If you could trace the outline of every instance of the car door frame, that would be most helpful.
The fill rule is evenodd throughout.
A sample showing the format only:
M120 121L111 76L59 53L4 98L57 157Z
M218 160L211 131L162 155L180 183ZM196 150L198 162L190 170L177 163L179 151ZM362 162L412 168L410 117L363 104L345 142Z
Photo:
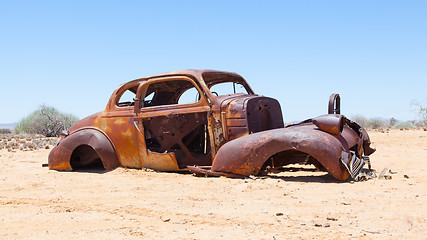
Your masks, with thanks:
M177 114L206 113L207 120L209 117L209 113L211 109L209 102L203 91L203 88L195 80L188 76L166 76L162 77L158 77L147 80L139 84L135 100L133 121L137 130L136 135L136 139L142 168L149 168L164 171L178 171L183 170L178 165L178 163L174 153L159 153L150 151L147 147L144 132L143 120L149 118ZM200 100L195 103L164 105L157 106L141 107L141 105L144 101L145 93L149 85L157 82L168 81L172 81L174 80L185 80L191 82L200 94Z

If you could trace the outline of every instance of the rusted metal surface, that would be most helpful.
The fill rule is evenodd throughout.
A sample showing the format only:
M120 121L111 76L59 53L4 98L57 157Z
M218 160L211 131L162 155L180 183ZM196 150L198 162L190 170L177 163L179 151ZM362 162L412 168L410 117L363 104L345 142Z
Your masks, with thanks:
M306 162L307 160L316 165L314 161L319 163L335 178L341 180L345 180L349 177L349 173L345 167L340 161L342 152L346 152L355 147L361 138L348 126L343 127L344 134L337 134L333 135L320 129L312 123L308 122L288 127L251 134L251 135L231 141L224 145L217 154L212 165L212 170L216 172L225 172L249 176L250 175L256 175L269 164L273 167L276 168L289 164Z
M335 135L341 134L343 130L344 124L344 119L342 115L334 114L329 114L327 115L323 115L312 119L312 122L321 130L329 133Z
M232 141L224 145L216 155L212 168L213 171L226 172L244 175L257 175L269 158L273 157L272 164L274 167L278 167L293 163L291 161L295 158L284 156L282 159L280 155L274 156L277 153L289 151L294 151L294 153L304 153L309 154L319 161L336 179L344 180L348 177L347 172L335 160L340 158L341 150L339 141L330 135L321 131L316 131L312 124L305 124L300 126L296 126L291 128L279 129L256 133L249 136Z
M331 94L329 101L328 108L328 114L340 114L340 98L339 94Z
M62 140L59 145L52 150L49 155L49 169L67 170L71 170L73 164L80 165L80 166L93 164L98 159L102 159L102 164L105 169L113 169L120 165L114 149L107 137L98 130L86 128L88 129L81 129L73 133L73 135ZM73 153L76 149L83 151L84 154L73 156ZM71 159L65 162L59 160L64 159ZM87 147L92 149L95 151L87 151ZM77 158L79 159L72 159Z
M357 124L340 115L340 98L338 94L331 95L328 110L330 114L311 119L295 125L284 127L280 105L277 100L256 94L239 74L209 70L185 70L133 80L118 87L111 96L104 111L90 116L80 121L70 128L58 145L49 154L49 169L70 170L101 162L104 168L111 169L120 166L135 168L150 168L163 171L175 171L190 170L199 174L234 177L254 175L264 173L267 169L280 167L287 164L300 162L313 164L320 169L326 170L337 179L344 180L350 175L355 175L360 165L355 159L366 159L366 155L373 153L366 131ZM217 86L227 86L231 84L232 88L224 92L217 92ZM130 99L123 99L126 94L130 95ZM238 84L240 92L235 91Z
M261 97L245 96L247 97L233 98L224 100L221 105L222 122L224 122L223 129L227 129L224 136L226 141L230 141L249 134L262 131L284 127L280 105L277 100L266 97Z

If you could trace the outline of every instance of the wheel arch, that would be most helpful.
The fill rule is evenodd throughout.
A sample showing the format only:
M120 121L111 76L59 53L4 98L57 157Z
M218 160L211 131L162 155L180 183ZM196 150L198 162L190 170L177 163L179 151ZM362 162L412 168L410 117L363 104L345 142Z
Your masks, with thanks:
M305 125L266 131L248 135L231 141L223 145L219 150L213 162L212 169L214 171L231 173L249 176L258 174L267 160L272 156L278 153L294 150L307 154L317 160L335 178L341 180L345 180L349 177L349 173L340 162L341 154L344 149L342 142L342 138L334 136L318 129L312 124Z
M106 135L98 129L89 128L79 129L80 130L75 131L68 136L61 140L59 144L53 149L49 155L49 168L59 170L72 170L71 162L71 157L74 151L81 146L87 145L93 149L101 160L102 164L105 169L113 169L119 166L120 164L117 154L113 145Z

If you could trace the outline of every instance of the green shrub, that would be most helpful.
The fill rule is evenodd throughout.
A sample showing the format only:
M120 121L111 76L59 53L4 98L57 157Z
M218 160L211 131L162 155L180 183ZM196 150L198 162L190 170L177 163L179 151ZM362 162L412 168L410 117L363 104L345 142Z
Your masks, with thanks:
M47 137L59 136L62 131L67 129L79 120L76 116L69 114L62 113L52 107L48 107L43 104L40 108L18 122L13 131L18 134L22 134L26 133L33 134L41 134Z
M408 121L404 122L401 122L397 123L392 127L395 128L399 129L404 128L416 128L416 127L412 122Z

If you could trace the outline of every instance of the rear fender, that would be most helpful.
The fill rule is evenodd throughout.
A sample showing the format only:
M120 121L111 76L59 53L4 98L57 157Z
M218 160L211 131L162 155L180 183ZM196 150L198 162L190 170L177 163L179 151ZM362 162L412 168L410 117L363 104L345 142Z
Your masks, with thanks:
M54 148L52 150L49 155L48 160L49 169L64 170L72 170L70 162L71 156L74 150L78 147L82 145L87 145L94 149L97 154L101 160L103 165L105 169L114 169L120 165L118 158L113 146L110 141L101 131L94 129L82 129L72 133L68 136L61 140L59 144Z
M285 128L277 129L251 134L231 141L223 145L219 150L213 162L212 171L219 172L225 172L249 176L250 175L257 175L266 161L272 156L277 153L290 150L296 150L308 154L321 163L332 176L339 180L345 180L350 176L344 165L340 163L341 155L342 151L348 151L348 148L353 146L357 139L347 139L352 141L347 141L345 135L357 136L350 128L345 127L342 134L333 135L318 128L312 123L304 123L306 124L297 125Z

